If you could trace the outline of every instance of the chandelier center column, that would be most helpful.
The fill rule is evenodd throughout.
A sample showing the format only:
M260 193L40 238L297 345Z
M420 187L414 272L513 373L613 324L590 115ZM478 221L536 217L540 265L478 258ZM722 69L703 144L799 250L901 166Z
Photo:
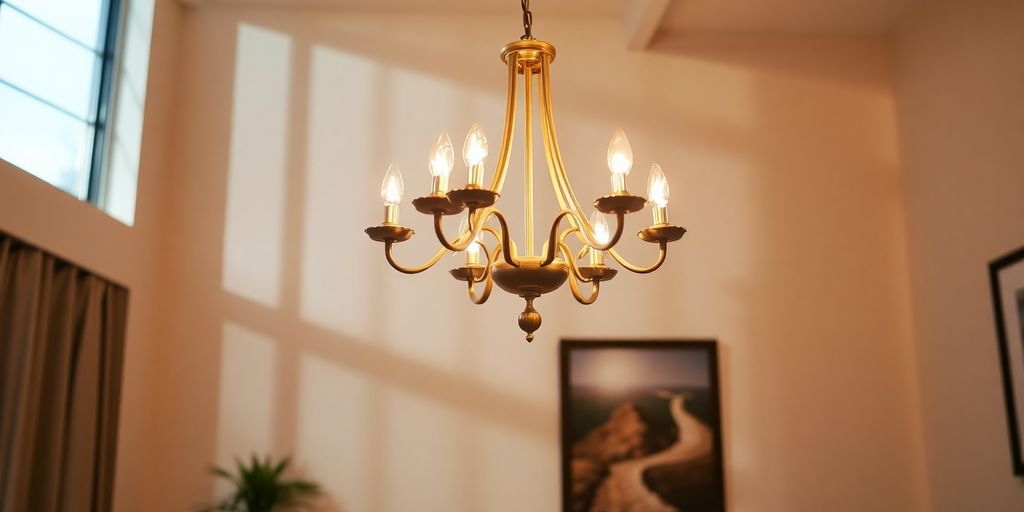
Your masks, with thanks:
M527 256L535 257L534 228L534 199L533 170L533 134L532 111L532 66L523 66L524 79L525 121L525 210L525 231Z

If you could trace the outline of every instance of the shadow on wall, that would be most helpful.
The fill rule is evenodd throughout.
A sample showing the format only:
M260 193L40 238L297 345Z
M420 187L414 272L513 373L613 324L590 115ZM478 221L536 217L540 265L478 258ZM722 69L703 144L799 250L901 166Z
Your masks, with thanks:
M173 192L176 245L167 276L170 309L161 377L161 436L171 473L168 488L187 502L162 504L176 510L206 499L212 487L201 468L247 452L294 453L301 469L329 492L328 510L362 511L415 510L555 510L559 501L555 343L558 336L717 336L727 345L724 380L730 499L736 507L757 501L773 510L806 509L826 498L856 510L912 510L914 499L901 483L911 477L908 432L885 421L906 414L900 349L904 326L895 166L888 94L878 88L877 49L851 43L838 70L802 75L740 45L666 41L650 54L629 54L592 33L612 30L610 21L568 23L550 38L560 49L553 76L563 146L580 198L598 197L607 187L603 160L608 134L623 121L639 157L632 186L642 188L650 155L658 155L680 200L671 213L692 231L656 280L622 276L585 312L564 293L538 301L546 322L536 342L526 346L514 324L522 301L498 294L484 308L472 307L445 271L458 263L449 256L433 271L410 278L393 272L361 230L380 221L379 179L391 158L403 164L409 198L427 189L426 150L444 126L461 142L461 129L480 119L496 144L505 91L496 49L516 35L515 26L478 18L385 17L197 7L187 15L181 90L179 182ZM402 260L423 261L434 251L427 223L405 205L402 221L422 233L397 251ZM810 496L800 486L837 459L848 463L831 469L838 483ZM519 198L523 187L511 177L503 196ZM635 240L625 247L631 258L647 256ZM807 460L777 465L799 448ZM875 502L856 493L865 484L876 490ZM800 53L787 46L785 61L799 65ZM506 204L510 219L520 219L521 206ZM848 442L866 437L877 441L869 447ZM538 208L538 219L550 218L554 211ZM804 69L818 69L816 51ZM884 468L859 462L887 459ZM554 201L541 190L537 205ZM511 176L523 160L515 156Z

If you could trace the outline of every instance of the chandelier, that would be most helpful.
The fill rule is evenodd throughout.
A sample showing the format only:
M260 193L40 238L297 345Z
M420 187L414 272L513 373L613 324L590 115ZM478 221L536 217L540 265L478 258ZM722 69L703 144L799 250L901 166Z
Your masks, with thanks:
M423 265L412 267L400 265L393 256L393 245L409 240L415 232L399 224L399 206L405 190L398 164L389 165L380 190L385 206L385 222L364 230L373 241L383 242L386 261L399 272L415 275L432 267L448 252L465 252L465 265L449 271L454 278L467 283L469 299L477 305L487 301L494 285L527 301L517 323L531 342L542 318L534 307L534 299L558 289L568 280L573 297L584 306L597 300L601 283L612 279L618 271L606 265L606 254L632 273L646 274L657 270L665 261L668 243L680 239L687 230L669 223L667 212L669 189L664 173L656 162L650 169L647 199L629 193L625 183L634 162L630 143L621 128L614 131L609 144L606 161L611 172L611 193L593 201L595 210L588 218L574 194L560 152L553 118L549 68L556 55L552 44L533 38L529 0L521 0L525 35L501 49L500 57L508 72L506 109L503 134L490 184L484 187L485 159L488 154L488 142L479 123L471 126L463 147L463 157L468 170L468 181L463 188L449 190L449 176L454 164L454 150L447 132L442 132L430 152L428 166L432 179L431 193L411 201L416 211L433 217L434 232L442 248ZM522 79L524 108L525 247L521 250L512 239L508 220L496 206L506 177L513 140L520 75ZM534 139L533 106L535 93L548 172L560 210L553 219L547 240L537 252L534 241ZM657 260L646 268L629 262L614 249L623 232L624 215L642 210L648 202L652 207L653 224L637 233L640 239L658 246ZM467 210L457 235L451 239L444 231L444 218L460 214ZM612 233L604 215L614 215L616 227ZM568 244L573 237L583 246L575 253ZM583 284L590 284L589 294L580 291ZM493 238L493 245L485 242L485 234Z

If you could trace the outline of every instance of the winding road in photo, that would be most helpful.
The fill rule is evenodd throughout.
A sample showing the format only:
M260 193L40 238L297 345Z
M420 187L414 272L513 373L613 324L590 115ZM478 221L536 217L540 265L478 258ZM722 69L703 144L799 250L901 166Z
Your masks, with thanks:
M662 391L657 395L669 399L670 411L678 430L678 439L673 445L664 450L645 457L618 462L611 465L609 469L609 475L597 490L591 510L603 512L677 512L676 508L662 501L660 497L644 485L643 474L648 468L670 464L680 464L709 454L713 448L711 432L708 427L685 409L685 396Z

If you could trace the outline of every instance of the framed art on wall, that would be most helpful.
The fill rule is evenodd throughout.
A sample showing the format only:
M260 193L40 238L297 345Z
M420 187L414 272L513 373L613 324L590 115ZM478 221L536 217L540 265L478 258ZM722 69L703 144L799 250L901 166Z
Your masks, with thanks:
M989 268L993 305L1004 386L1004 393L1014 474L1024 475L1024 451L1021 428L1024 424L1024 246L990 263Z
M700 511L717 512L725 510L724 477L716 342L711 340L637 341L598 341L562 340L560 347L563 510L567 512L589 512L623 510L642 510L646 512Z

